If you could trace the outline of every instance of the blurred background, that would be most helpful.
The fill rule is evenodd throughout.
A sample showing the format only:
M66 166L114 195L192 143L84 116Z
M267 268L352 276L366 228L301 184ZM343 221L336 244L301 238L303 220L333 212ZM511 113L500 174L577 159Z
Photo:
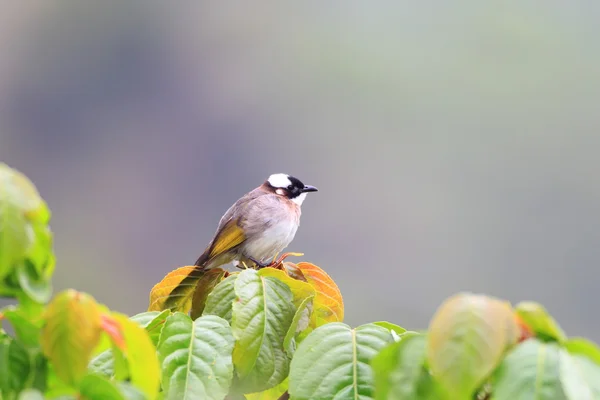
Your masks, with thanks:
M509 1L411 2L271 2L229 5L219 2L104 1L100 2L2 2L0 6L0 160L29 175L51 207L57 257L55 291L70 287L86 291L110 307L133 315L146 309L149 289L173 268L194 262L214 233L219 218L233 202L277 171L289 173L321 189L304 203L301 228L287 251L305 252L305 259L323 267L340 286L346 304L346 322L355 325L374 320L390 320L411 329L425 328L437 305L457 291L481 292L514 301L541 301L571 335L584 335L600 341L600 322L596 308L600 301L600 168L598 158L600 139L600 3L593 1Z

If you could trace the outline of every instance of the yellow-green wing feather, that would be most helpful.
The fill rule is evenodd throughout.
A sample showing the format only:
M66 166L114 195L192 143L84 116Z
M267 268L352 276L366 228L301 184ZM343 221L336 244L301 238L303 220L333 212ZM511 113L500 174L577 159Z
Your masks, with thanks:
M227 222L219 232L213 242L213 244L209 254L209 260L223 254L244 242L246 238L243 229L237 224L237 220L232 219Z

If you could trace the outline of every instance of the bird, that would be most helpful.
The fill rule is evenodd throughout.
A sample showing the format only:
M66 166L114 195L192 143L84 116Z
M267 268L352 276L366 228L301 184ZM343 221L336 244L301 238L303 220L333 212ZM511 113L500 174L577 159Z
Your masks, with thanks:
M225 213L222 217L212 240L194 264L199 270L207 270L232 262L236 267L251 265L255 265L259 268L267 266L269 261L274 258L291 243L296 233L300 223L301 207L308 193L319 191L316 187L305 184L297 178L283 173L277 173L271 175L259 186L238 199Z
M164 309L178 310L189 295L189 289L194 288L207 271L225 264L231 263L240 268L249 268L248 265L257 268L263 268L271 265L268 260L274 260L281 251L287 247L294 238L300 224L301 207L308 193L319 191L316 187L302 183L299 179L287 174L280 173L270 175L268 179L255 189L245 194L228 209L222 217L212 240L194 264L193 268L186 268L181 280L174 286L165 300Z
M316 187L304 184L298 179L285 173L277 173L269 176L266 181L237 200L225 213L221 218L213 238L194 264L193 268L186 268L181 280L173 287L165 301L164 308L175 310L185 303L190 288L194 288L207 271L231 262L239 268L263 268L270 265L268 260L273 260L293 239L299 226L302 205L308 193L319 191Z

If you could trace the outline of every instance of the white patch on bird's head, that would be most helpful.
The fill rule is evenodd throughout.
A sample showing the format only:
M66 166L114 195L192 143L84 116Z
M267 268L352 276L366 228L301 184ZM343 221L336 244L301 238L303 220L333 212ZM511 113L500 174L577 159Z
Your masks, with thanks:
M297 196L291 199L294 202L298 205L302 205L303 202L306 197L307 193L302 193Z
M286 188L291 185L292 185L292 183L287 174L279 173L277 174L272 174L268 179L269 184L273 187L276 188Z

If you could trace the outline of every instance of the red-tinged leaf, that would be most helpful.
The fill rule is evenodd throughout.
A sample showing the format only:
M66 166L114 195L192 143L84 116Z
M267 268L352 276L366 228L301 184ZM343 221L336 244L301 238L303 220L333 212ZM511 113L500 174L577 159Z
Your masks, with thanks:
M149 306L147 311L162 311L169 308L172 312L179 311L185 313L190 311L192 304L192 299L198 280L203 276L202 272L192 276L191 273L198 270L198 267L192 266L184 266L170 272L157 284L152 289L150 293Z
M316 291L310 323L310 327L314 328L330 322L342 322L344 318L344 307L342 295L338 287L331 277L323 270L316 265L306 262L302 262L295 264L288 262L284 264L284 268L291 277L308 282Z
M113 348L116 363L125 363L127 367L129 381L146 395L148 399L155 399L159 390L160 380L160 369L156 352L155 347L147 331L137 323L131 320L124 315L113 312L112 316L117 324L122 328L122 332L125 340L125 346L123 351Z
M515 313L514 316L516 324L519 330L519 335L517 341L519 343L530 338L535 336L535 334L533 330L527 325L519 315Z
M101 317L101 326L103 331L109 336L111 340L119 349L124 350L125 348L125 339L123 335L122 329L118 322L110 315L104 314Z
M84 376L93 350L99 342L102 331L100 313L98 305L92 297L86 294L71 289L58 294L48 306L44 314L45 325L42 329L40 342L44 353L51 362L58 377L70 385L77 385L78 381Z
M227 274L227 272L221 268L214 268L205 272L205 273L198 281L196 285L192 300L191 312L190 315L193 320L201 316L204 310L207 298L214 288Z

